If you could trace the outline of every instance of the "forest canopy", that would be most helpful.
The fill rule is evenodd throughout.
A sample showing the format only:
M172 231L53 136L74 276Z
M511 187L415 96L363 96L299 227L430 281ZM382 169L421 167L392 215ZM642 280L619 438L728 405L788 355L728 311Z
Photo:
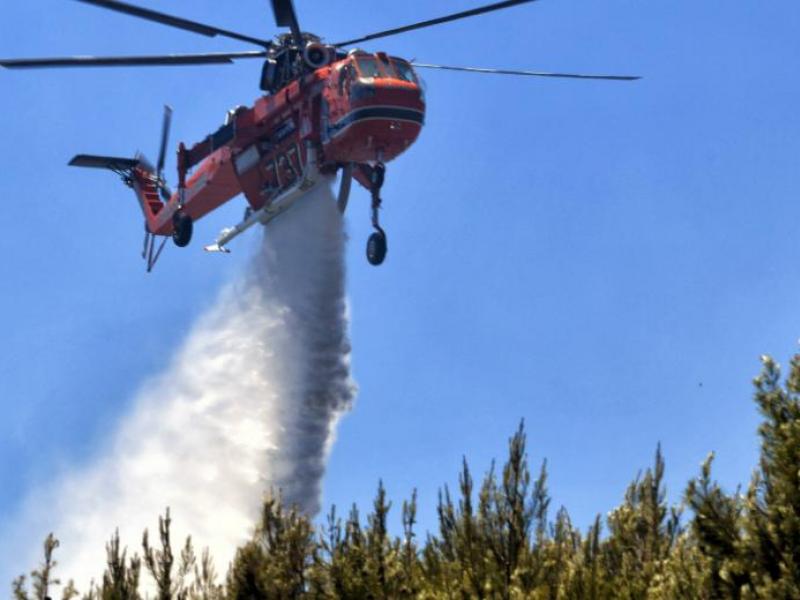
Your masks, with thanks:
M381 482L366 519L354 505L344 517L332 507L322 528L276 496L266 498L252 539L238 549L226 575L216 573L208 551L197 555L190 538L175 547L170 537L171 514L160 517L157 541L145 530L139 551L129 554L116 534L106 544L107 563L97 565L98 580L81 594L70 581L62 587L57 577L57 538L51 533L44 542L44 559L35 571L12 582L14 600L45 600L60 587L63 599L134 600L154 595L160 600L225 600L304 598L535 599L571 600L596 599L800 599L800 355L795 355L784 378L776 361L764 356L762 371L754 380L754 400L763 418L758 429L761 456L747 487L726 492L713 478L713 453L704 461L697 476L688 482L678 505L667 505L664 481L665 461L658 446L650 467L628 485L621 504L583 531L573 525L566 509L552 510L545 462L532 473L526 451L526 435L522 424L510 439L503 467L493 468L477 484L464 458L456 491L443 486L437 499L438 531L420 539L416 527L416 493L399 507L402 535L390 535L388 523L392 507Z

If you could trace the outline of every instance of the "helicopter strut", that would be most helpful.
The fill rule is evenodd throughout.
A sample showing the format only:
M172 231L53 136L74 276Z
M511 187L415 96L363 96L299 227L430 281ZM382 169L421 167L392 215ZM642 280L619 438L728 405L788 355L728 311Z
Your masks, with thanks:
M369 180L371 197L372 225L375 230L368 239L367 246L367 257L370 264L377 266L383 263L387 252L387 240L385 232L379 222L379 212L382 202L380 195L380 191L383 185L385 177L385 164L380 160L374 167L365 167Z

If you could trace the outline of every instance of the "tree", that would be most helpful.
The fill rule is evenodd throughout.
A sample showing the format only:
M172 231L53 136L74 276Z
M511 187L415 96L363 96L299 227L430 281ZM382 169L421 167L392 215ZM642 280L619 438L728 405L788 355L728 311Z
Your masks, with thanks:
M158 600L185 600L188 596L188 588L186 584L186 577L191 573L195 563L195 558L190 537L188 537L181 552L180 562L177 571L173 575L173 569L175 562L170 539L170 529L171 521L169 508L167 508L164 517L159 516L159 535L161 546L160 550L150 546L148 530L144 531L142 540L144 564L155 582Z
M757 404L764 419L759 427L761 450L759 466L750 484L746 498L745 551L749 564L753 565L751 575L753 591L757 597L777 599L800 598L800 355L795 355L791 361L789 374L783 388L780 384L780 368L771 357L762 357L763 366L762 373L754 380Z
M691 523L694 546L702 557L707 575L705 592L709 598L741 598L741 589L750 581L746 566L742 560L741 535L743 524L743 507L739 495L728 496L715 481L711 480L711 469L714 456L712 452L702 465L700 476L690 481L685 494L685 502L695 515ZM687 542L683 549L685 553L691 547Z
M210 554L208 548L204 548L200 563L195 565L194 576L194 580L190 592L190 597L194 600L224 600L224 595L223 586L216 583L217 574Z
M659 573L664 561L668 556L679 533L680 514L678 509L669 509L665 503L666 491L663 485L665 463L659 445L656 450L654 466L646 471L643 477L637 477L626 491L623 504L608 515L609 536L604 545L604 556L605 568L608 572L611 585L618 597L633 600L646 598L651 582Z
M116 532L106 547L107 563L101 587L91 586L84 600L141 600L138 590L141 565L153 576L159 600L371 599L644 600L787 600L800 598L800 354L792 359L789 375L782 383L779 365L765 356L761 373L755 380L755 399L763 418L758 431L761 443L760 460L746 493L726 493L712 476L713 453L703 462L699 475L688 482L680 508L667 505L664 483L665 462L659 444L652 466L637 476L626 489L622 503L603 520L599 515L584 534L574 526L566 509L561 507L550 521L547 464L543 462L536 481L532 481L527 459L524 423L509 440L508 456L498 476L493 462L477 492L465 457L462 462L456 496L444 485L438 496L438 532L418 544L416 531L417 491L402 505L400 536L391 536L389 518L391 507L382 480L364 524L355 504L343 522L332 507L325 526L315 533L309 517L282 503L280 496L266 497L253 538L238 550L223 585L219 585L207 550L198 564L189 537L176 561L170 543L170 513L159 519L160 547L152 549L145 530L143 559L127 557ZM50 534L44 542L44 562L31 574L32 592L27 589L24 575L13 581L14 600L44 600L55 585L53 553L59 542ZM71 583L63 590L63 599L73 599L77 592ZM688 522L681 526L682 509L688 509Z
M55 549L59 547L59 541L51 532L46 538L43 545L44 555L44 560L39 569L31 571L31 579L33 586L33 597L29 593L26 586L26 577L22 574L12 582L12 592L15 600L50 600L49 593L51 586L58 586L62 582L53 576L53 572L58 563L53 557ZM62 592L62 600L70 600L79 594L78 593L71 579Z
M117 529L106 547L107 561L107 567L102 579L100 594L101 600L139 600L140 596L138 591L141 565L140 559L136 556L126 562L127 549L120 549L119 533Z
M301 597L306 589L308 572L314 562L317 549L309 519L294 506L287 510L283 505L280 495L268 497L263 504L260 522L253 540L238 551L229 578L229 597L234 598L292 599Z

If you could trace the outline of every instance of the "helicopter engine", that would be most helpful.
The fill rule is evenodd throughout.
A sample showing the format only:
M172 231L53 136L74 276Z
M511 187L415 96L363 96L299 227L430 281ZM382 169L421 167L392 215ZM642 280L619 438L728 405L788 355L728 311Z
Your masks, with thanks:
M317 69L330 63L334 55L335 57L335 50L318 42L312 41L307 43L303 52L303 58L306 64L313 69Z

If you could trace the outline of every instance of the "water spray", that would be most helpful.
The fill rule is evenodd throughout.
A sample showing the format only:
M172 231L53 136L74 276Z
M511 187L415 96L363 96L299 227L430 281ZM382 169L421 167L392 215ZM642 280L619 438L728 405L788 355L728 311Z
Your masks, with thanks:
M343 256L345 240L341 217L327 183L318 186L266 229L263 243L242 278L222 291L214 307L199 319L166 370L144 386L107 448L93 463L68 475L49 492L33 493L26 511L6 538L10 556L38 560L19 553L19 544L34 546L52 529L61 540L59 575L64 581L72 577L84 591L91 578L100 578L105 560L104 544L117 528L130 553L139 552L143 528L152 528L167 505L174 516L173 540L178 544L190 532L197 547L209 546L220 574L224 574L237 546L251 536L265 492L281 490L286 504L295 504L311 516L319 510L322 478L338 419L351 404L356 389L350 375ZM16 568L21 573L35 563L29 562Z

